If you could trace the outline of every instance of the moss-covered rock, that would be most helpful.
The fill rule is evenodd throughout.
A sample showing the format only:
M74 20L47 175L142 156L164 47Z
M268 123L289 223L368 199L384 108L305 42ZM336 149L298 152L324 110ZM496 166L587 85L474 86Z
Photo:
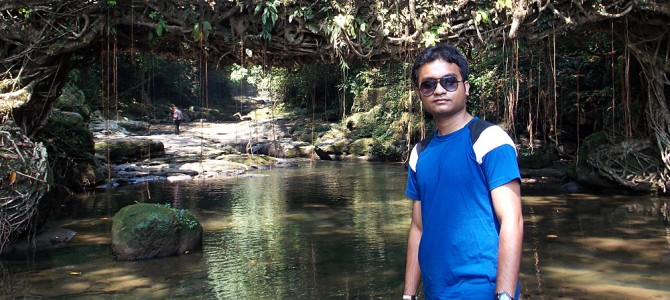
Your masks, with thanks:
M38 135L36 139L42 142L46 145L49 156L49 160L55 175L54 183L73 190L80 191L87 187L94 186L96 183L104 178L95 155L93 136L80 115L75 113L55 111L44 128Z
M227 160L237 163L256 168L262 168L270 166L276 164L277 160L275 158L265 155L236 155L234 156L227 156Z
M183 209L175 209L164 205L143 203L127 206L120 210L114 217L112 228L112 249L117 259L122 260L138 260L185 254L202 248L203 229L192 213Z
M372 138L363 138L355 141L351 143L348 147L348 152L353 155L356 156L369 156L372 151L372 147L374 144L374 139Z
M518 157L519 167L523 169L541 169L550 166L558 160L558 155L554 152L538 150L531 153L532 152L521 151Z
M99 142L95 144L95 152L106 157L109 155L109 160L113 162L124 162L135 161L152 157L161 157L165 156L164 144L160 141L152 140L136 140L125 138L127 139L117 139Z

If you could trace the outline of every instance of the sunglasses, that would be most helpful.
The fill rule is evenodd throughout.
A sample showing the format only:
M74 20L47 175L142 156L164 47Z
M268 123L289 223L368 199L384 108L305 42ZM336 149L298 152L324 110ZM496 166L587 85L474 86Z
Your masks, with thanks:
M446 90L449 92L455 92L458 88L458 83L463 82L458 80L455 76L451 75L447 75L438 79L434 78L428 78L423 81L419 86L419 90L422 95L426 97L433 95L437 87L438 81L439 80L439 84Z

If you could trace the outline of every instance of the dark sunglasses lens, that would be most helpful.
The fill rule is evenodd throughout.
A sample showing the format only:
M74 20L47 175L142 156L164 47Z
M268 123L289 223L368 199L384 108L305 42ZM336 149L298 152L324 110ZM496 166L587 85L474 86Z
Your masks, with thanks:
M430 78L431 79L427 79L421 83L419 89L421 93L425 96L429 96L432 95L435 90L437 86L437 80Z
M458 84L459 82L457 78L452 76L446 76L442 78L441 77L440 83L444 89L445 89L450 92L452 92L458 89Z

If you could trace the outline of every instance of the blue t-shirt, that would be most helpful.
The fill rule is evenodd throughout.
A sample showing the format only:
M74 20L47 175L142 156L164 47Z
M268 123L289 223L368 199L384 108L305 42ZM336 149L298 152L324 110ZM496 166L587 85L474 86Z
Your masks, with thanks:
M419 249L419 261L426 299L492 299L495 292L500 224L494 212L490 191L520 177L516 156L516 148L510 137L498 126L474 118L465 127L455 132L442 136L435 135L420 153L416 145L411 155L406 192L407 196L421 202L423 232Z

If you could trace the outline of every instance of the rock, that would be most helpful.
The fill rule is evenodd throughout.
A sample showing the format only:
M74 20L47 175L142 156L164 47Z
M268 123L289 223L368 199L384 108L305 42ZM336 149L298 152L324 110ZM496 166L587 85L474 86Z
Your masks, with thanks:
M59 113L65 116L69 116L68 117L77 119L83 123L84 121L84 117L80 114L76 112L73 112L63 111Z
M88 129L81 116L75 113L59 112L54 112L51 116L43 130L36 137L36 139L43 142L47 147L50 165L53 169L55 184L64 186L75 191L81 191L87 187L91 187L97 184L105 177L95 156L94 143L94 137Z
M151 157L155 158L165 156L165 151L163 143L161 141L146 139L140 139L125 138L121 139L115 139L100 141L95 144L95 149L96 153L106 155L109 150L109 160L113 162L122 162L135 161Z
M547 151L539 151L539 150L532 153L521 153L518 158L519 167L523 169L541 169L546 168L552 165L559 157L555 153Z
M372 147L374 143L374 139L372 138L361 138L363 139L358 139L351 143L348 148L348 152L355 156L361 157L370 155L372 151Z
M112 228L112 250L118 260L138 260L185 254L202 248L203 229L201 225L189 211L182 209L175 209L163 205L142 203L127 206L120 210L114 217Z
M88 125L90 131L93 135L98 137L103 138L107 136L119 136L117 135L125 136L131 134L127 130L122 127L115 121L111 120L107 120L96 118L91 120L91 121Z
M560 182L564 180L568 175L563 171L558 169L546 168L540 169L521 169L521 174L523 178L539 178L548 179L554 182Z
M118 125L124 129L130 132L140 133L144 133L148 132L150 127L149 123L144 121L124 120L118 120Z
M8 245L7 249L3 249L3 253L9 253L16 254L31 251L38 251L53 248L63 244L71 240L77 233L73 231L65 228L61 228L54 224L49 222L40 228L34 237L31 235L26 236Z
M566 191L572 193L577 193L581 191L582 189L582 188L577 182L571 181L561 185L561 188Z
M347 148L350 141L349 140L344 138L339 138L341 139L321 141L317 146L317 147L329 154L340 155L346 152L347 152Z
M317 155L318 155L321 160L333 160L332 157L329 156L327 152L322 149L318 147L315 147L314 150Z
M285 138L280 140L275 143L270 142L267 146L267 153L264 154L275 157L287 158L308 157L307 155L303 155L303 151L301 151L301 147L309 146L309 144L305 142L295 142L290 139Z

